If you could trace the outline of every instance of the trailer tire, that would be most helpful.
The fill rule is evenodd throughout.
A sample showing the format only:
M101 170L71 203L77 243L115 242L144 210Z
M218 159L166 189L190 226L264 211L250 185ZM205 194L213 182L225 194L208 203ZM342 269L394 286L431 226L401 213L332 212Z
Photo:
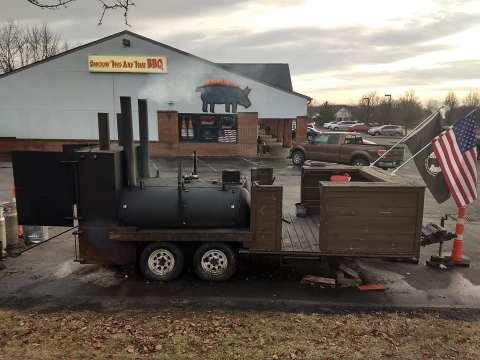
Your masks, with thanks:
M305 160L305 154L300 150L295 150L292 154L292 163L297 166L301 166L304 164Z
M182 251L176 244L159 242L160 243L150 243L141 253L139 265L141 271L146 278L155 281L170 281L179 277L183 271L184 265L184 256Z
M193 259L193 265L195 273L200 279L208 281L224 281L230 279L235 274L237 266L237 254L231 246L220 243L207 243L200 246L195 252Z

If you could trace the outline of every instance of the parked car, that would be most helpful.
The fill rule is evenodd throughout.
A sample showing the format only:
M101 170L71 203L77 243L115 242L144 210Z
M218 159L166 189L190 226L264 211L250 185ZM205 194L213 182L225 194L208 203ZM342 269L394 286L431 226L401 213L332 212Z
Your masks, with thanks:
M372 162L385 153L391 146L375 144L362 138L361 134L350 132L329 132L323 132L307 143L293 145L290 151L290 156L294 165L302 165L305 160L312 160L348 164L359 166L367 166ZM404 150L403 146L398 146L388 154L380 161L376 165L382 168L391 168L399 166L402 163L404 155Z
M380 135L402 135L404 134L404 130L402 126L394 125L382 125L377 127L373 127L368 130L368 134L373 135L371 136Z
M328 122L323 124L323 127L327 129L331 128L329 127L336 124L340 122L340 121L335 120L335 121Z
M330 129L336 131L347 131L349 128L351 126L358 123L355 121L341 121L331 126L330 125Z
M310 140L314 138L319 134L321 133L321 131L315 127L311 126L308 126L307 129L307 139ZM295 139L296 139L296 128L292 130L292 138Z
M356 123L348 128L348 131L351 132L363 133L367 133L369 129L370 128L363 123Z
M310 140L314 139L315 137L321 133L322 132L315 127L313 126L308 126L307 129L307 139Z

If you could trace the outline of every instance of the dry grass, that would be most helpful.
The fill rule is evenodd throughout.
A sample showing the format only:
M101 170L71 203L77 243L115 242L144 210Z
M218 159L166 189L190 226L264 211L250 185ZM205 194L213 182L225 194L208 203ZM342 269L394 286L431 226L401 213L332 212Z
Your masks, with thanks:
M100 313L83 311L46 313L0 310L0 359L215 359L428 359L479 359L480 349L480 321L471 322L441 319L432 315L412 316L405 314L332 315L316 314L310 315L296 314L243 312L203 312L183 311Z

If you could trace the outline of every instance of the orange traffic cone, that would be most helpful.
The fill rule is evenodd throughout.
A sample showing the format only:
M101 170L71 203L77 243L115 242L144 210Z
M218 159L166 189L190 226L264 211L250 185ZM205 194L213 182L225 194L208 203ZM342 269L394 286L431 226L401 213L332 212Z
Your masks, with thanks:
M452 252L450 258L452 262L456 265L465 266L469 266L469 261L464 258L463 253L463 243L464 227L466 207L459 207L458 210L456 229L456 237L453 244Z

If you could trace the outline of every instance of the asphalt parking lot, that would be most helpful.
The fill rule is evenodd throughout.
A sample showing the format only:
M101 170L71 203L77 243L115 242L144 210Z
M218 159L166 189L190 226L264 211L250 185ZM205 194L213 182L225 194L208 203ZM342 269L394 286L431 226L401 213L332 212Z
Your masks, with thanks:
M259 263L250 259L243 259L238 274L230 281L223 283L210 283L201 281L188 271L177 281L170 283L154 283L146 281L131 269L81 265L74 262L74 239L68 235L59 237L16 258L9 258L4 261L7 269L0 271L0 302L10 307L28 307L32 306L94 308L108 309L171 306L202 306L213 307L298 310L316 311L322 309L354 308L358 309L399 308L480 308L480 206L476 203L468 208L465 238L465 253L472 261L471 267L466 269L459 268L444 272L425 267L425 260L437 252L437 245L422 248L420 265L375 259L358 261L362 270L370 282L383 283L387 291L363 293L355 289L323 289L300 284L302 277L307 274L322 275L324 268L321 263L312 261L299 264L282 264L267 259ZM286 159L229 158L201 158L199 164L199 174L204 179L218 178L222 168L238 168L247 176L252 166L273 166L276 183L284 186L284 211L293 212L293 204L299 200L300 169ZM442 215L456 213L453 201L438 205L427 191L425 202L424 221L438 221ZM12 180L12 174L9 163L0 163L0 201L9 199ZM178 159L157 157L154 161L162 177L176 179ZM412 163L399 172L399 176L420 178ZM183 165L187 172L192 166L192 159L183 159ZM449 220L446 225L453 231L455 221ZM381 141L390 143L396 140L389 138ZM51 229L52 235L62 229ZM445 251L450 251L450 245L446 245Z

